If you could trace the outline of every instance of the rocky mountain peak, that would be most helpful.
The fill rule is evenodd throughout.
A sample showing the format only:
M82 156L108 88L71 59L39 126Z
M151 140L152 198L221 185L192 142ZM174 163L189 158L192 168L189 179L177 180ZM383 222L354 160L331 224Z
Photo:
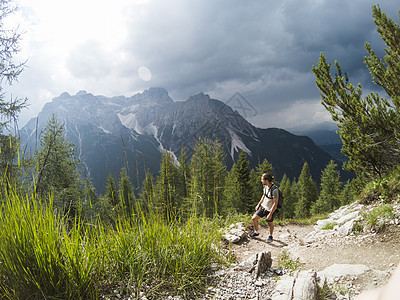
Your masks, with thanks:
M141 93L136 94L132 96L132 100L133 100L139 104L155 105L162 104L169 104L174 102L170 97L166 89L162 88L155 88L153 87L146 90Z
M209 101L210 99L209 95L207 94L203 94L205 93L201 92L197 94L189 97L187 100L188 102L197 101Z

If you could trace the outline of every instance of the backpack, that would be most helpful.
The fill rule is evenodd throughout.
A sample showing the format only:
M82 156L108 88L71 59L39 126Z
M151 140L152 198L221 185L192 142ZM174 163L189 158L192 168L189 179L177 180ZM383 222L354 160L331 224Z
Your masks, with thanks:
M282 208L284 200L284 197L282 192L279 188L279 187L274 184L273 184L269 190L269 193L271 197L268 197L268 195L265 196L269 198L270 199L274 198L272 196L272 194L273 190L278 189L278 203L277 208Z

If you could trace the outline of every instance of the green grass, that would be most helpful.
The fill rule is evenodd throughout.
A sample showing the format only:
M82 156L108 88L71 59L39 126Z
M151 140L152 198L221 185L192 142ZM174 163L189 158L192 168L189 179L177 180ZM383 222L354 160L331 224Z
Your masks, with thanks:
M299 260L299 258L298 258L295 260L291 259L288 254L286 250L284 250L279 254L278 259L278 266L283 268L289 271L290 275L291 274L296 271L301 269L302 265Z
M68 231L65 221L55 213L51 204L42 206L34 194L21 200L16 194L10 194L2 200L0 214L0 296L7 299L97 299L102 295L111 296L115 293L137 297L141 293L153 297L157 297L166 292L179 295L193 295L205 287L211 264L226 262L218 247L220 237L217 222L195 217L184 223L179 221L167 223L157 215L137 216L132 220L121 217L115 229L103 226L100 221L93 224L84 223L80 220L69 221Z
M380 231L385 225L385 221L389 219L393 219L394 217L393 208L391 205L387 204L382 204L371 211L367 213L363 213L362 216L363 216L368 227L373 228L377 231Z
M331 222L326 224L320 229L325 230L331 230L338 224L334 222Z

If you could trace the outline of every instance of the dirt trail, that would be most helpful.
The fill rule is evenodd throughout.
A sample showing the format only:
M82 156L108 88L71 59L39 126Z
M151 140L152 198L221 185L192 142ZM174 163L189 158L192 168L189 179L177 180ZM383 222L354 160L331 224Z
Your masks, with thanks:
M276 267L279 256L284 249L289 250L292 256L300 258L300 262L303 264L302 269L307 270L312 269L316 271L320 271L334 264L364 264L374 270L386 271L400 263L400 226L388 226L385 231L375 234L363 234L356 237L354 235L343 237L334 236L309 244L304 244L303 239L308 233L314 230L313 226L304 226L292 224L285 225L275 225L274 240L272 243L265 243L268 236L268 226L261 226L260 231L260 235L256 238L250 238L238 245L233 245L232 250L236 257L239 263L256 253L263 251L271 251L273 262L273 267Z

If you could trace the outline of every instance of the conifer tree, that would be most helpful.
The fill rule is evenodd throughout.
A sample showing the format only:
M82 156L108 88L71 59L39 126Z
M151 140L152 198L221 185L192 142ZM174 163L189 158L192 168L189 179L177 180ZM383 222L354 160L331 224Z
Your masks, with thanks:
M317 200L318 196L318 189L316 183L313 181L308 164L306 161L303 166L302 170L297 183L296 184L296 195L298 200L296 204L295 211L296 218L304 218L310 216L310 209L312 204Z
M354 186L352 182L348 180L344 186L343 187L339 195L340 203L341 206L347 205L353 202L356 193L355 192Z
M16 80L23 70L25 63L16 63L15 56L20 51L19 44L21 37L21 32L18 31L18 28L7 28L4 21L18 9L13 5L11 1L7 0L0 0L0 55L1 59L0 68L0 197L11 186L17 190L21 188L22 184L20 179L21 175L20 162L16 162L19 149L19 139L12 135L12 133L17 133L18 126L17 125L18 115L22 109L26 106L27 99L21 99L10 97L9 101L6 100L6 94L3 89L3 83L11 85Z
M240 211L239 206L240 208L239 199L239 192L237 188L239 184L238 181L238 166L234 163L231 169L228 173L226 177L224 189L224 198L225 200L222 209L221 214L223 215L227 215L231 213L238 212Z
M40 143L40 148L35 155L35 159L37 167L36 184L36 193L46 200L52 194L54 198L54 205L64 214L68 213L71 217L76 214L78 204L81 198L81 189L83 185L78 167L79 162L76 157L76 146L66 141L64 125L59 122L53 114L41 134Z
M134 188L131 182L130 181L126 168L122 168L120 174L120 178L118 188L119 201L121 202L121 210L125 213L128 218L132 218L135 212L135 210L134 212L136 202L136 198L134 194Z
M82 204L80 215L89 220L92 219L92 220L96 219L98 211L97 210L97 206L99 201L96 192L95 188L90 180L90 178L86 177L85 179L84 186L82 192L82 200L81 204Z
M283 218L294 218L296 198L295 199L293 188L292 190L292 185L289 178L288 178L286 174L284 174L279 186L281 190L284 197L284 203L283 207L279 209L279 213L276 217Z
M386 45L384 60L380 59L371 48L370 44L366 43L365 46L370 56L363 59L371 74L373 82L384 90L390 99L382 98L376 93L371 93L362 99L361 83L356 86L351 84L347 73L343 73L338 62L334 62L337 72L333 77L330 70L331 64L326 61L325 56L321 53L317 68L313 66L313 72L316 78L317 87L321 90L322 103L331 114L333 120L338 123L339 133L343 143L342 151L350 160L345 164L345 168L353 172L362 180L368 180L372 177L381 176L389 172L392 168L400 163L400 129L400 119L399 115L400 107L400 27L380 10L379 6L373 6L373 19L377 27L378 32Z
M140 195L141 203L142 210L146 212L148 211L148 209L154 205L155 198L155 194L154 179L152 174L149 169L148 171L147 169L145 178L142 187L142 191Z
M119 203L117 187L115 180L111 174L108 174L107 181L105 197L108 203L113 207L117 206Z
M238 188L239 194L240 204L239 208L241 212L246 213L254 212L254 205L252 197L252 192L250 182L250 176L249 165L250 163L247 157L247 154L242 150L240 154L239 158L237 162L238 170Z
M173 157L170 152L166 151L162 155L162 159L159 174L157 181L157 191L156 208L165 216L167 220L171 220L176 217L180 207L181 201L178 197L176 193L176 187L178 175L178 171Z
M316 202L312 206L311 210L312 214L316 214L320 213L331 212L336 209L340 207L340 199L339 197L341 189L342 184L340 180L340 172L336 169L337 165L332 159L329 164L325 168L322 172L321 181L321 190L318 198Z
M185 199L188 197L188 187L190 180L190 167L187 158L186 152L183 145L182 144L181 152L178 161L179 165L178 166L178 172L179 180L177 188L177 192L180 198Z
M211 217L217 214L221 213L224 201L224 187L226 174L227 174L224 155L220 143L217 141L214 142L209 139L205 138L196 143L193 155L191 161L191 198L193 202L192 206L196 213L204 213L207 217Z

